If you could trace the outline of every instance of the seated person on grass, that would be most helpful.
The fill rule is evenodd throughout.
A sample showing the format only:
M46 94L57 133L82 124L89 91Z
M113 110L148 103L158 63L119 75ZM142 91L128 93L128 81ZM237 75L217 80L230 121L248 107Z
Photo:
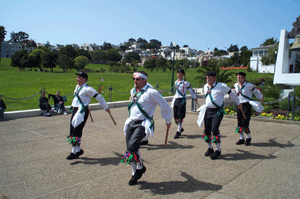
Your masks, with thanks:
M65 113L64 100L62 96L60 96L60 92L58 91L57 90L56 95L49 94L48 97L49 100L51 96L54 102L54 112L56 109L58 113L60 113L64 112L64 114L68 114L67 113L66 111Z
M41 92L41 96L39 100L39 106L41 110L46 110L47 113L45 114L42 113L42 115L48 116L52 115L50 114L51 108L51 107L49 103L47 102L49 101L48 98L45 97L45 92Z

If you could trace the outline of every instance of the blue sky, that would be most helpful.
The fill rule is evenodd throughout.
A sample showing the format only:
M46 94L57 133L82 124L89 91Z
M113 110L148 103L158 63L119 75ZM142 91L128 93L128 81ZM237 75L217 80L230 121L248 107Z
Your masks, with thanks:
M74 44L95 43L101 45L105 42L117 45L131 38L137 39L142 38L147 40L156 39L162 42L162 45L168 45L174 41L181 47L185 45L198 50L204 50L217 48L226 50L232 43L240 48L244 46L251 48L257 47L267 39L273 37L279 41L281 29L292 30L292 24L300 14L300 4L299 0L230 0L216 0L212 1L206 0L153 0L149 1L141 0L38 0L1 0L0 9L0 25L5 27L7 34L5 40L9 40L11 32L25 32L38 43L45 43L49 41L51 45L60 44Z

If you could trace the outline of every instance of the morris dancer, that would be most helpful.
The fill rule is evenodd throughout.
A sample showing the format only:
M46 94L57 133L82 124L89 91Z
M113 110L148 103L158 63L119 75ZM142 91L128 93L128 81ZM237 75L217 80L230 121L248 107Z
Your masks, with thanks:
M251 140L249 125L251 116L251 107L253 107L255 111L259 112L263 112L262 111L264 107L258 101L254 101L252 98L252 93L260 100L263 102L263 96L261 92L257 89L256 89L254 85L246 81L245 76L246 78L246 73L242 72L238 72L240 73L237 73L237 83L234 84L236 94L238 95L239 101L240 102L242 106L242 110L244 111L246 118L243 115L241 110L237 110L237 114L238 126L236 129L236 133L239 133L240 135L239 141L235 143L238 145L244 144L249 147ZM246 143L244 138L243 131L246 135Z
M77 158L85 152L80 148L82 133L84 127L89 115L88 106L93 96L100 104L104 108L106 112L111 113L105 100L102 95L98 93L95 89L91 87L86 83L88 79L88 75L84 72L79 72L81 73L76 73L77 77L77 85L74 92L74 96L71 107L72 109L72 114L70 124L70 134L68 137L69 142L73 146L72 151L66 159L71 160Z
M185 75L185 71L181 68L179 68L177 72L177 76L178 78L175 82L175 86L176 92L173 98L171 106L173 109L173 114L175 121L175 122L178 126L177 131L174 137L174 139L180 138L179 137L184 130L182 126L183 120L185 118L186 112L186 94L187 90L188 90L194 100L197 102L197 97L194 91L191 87L191 84L188 82L183 78Z
M161 106L161 115L164 120L165 118L166 126L169 128L171 125L172 115L172 111L169 105L166 101L158 91L152 88L147 82L148 75L143 71L133 73L134 87L131 91L132 100L130 104L128 105L129 117L126 121L124 127L124 131L126 138L127 152L122 158L121 162L125 162L132 165L132 176L128 184L131 185L135 185L145 172L146 168L142 162L141 154L139 150L142 139L147 135L151 134L153 136L154 127L154 123L153 116L157 105Z
M204 85L204 93L206 93L206 99L205 104L201 106L197 111L201 110L200 111L197 123L201 127L204 119L205 128L203 138L208 144L208 149L204 155L209 156L213 160L218 158L221 154L221 146L220 148L221 138L219 128L222 120L224 111L223 108L224 95L228 94L234 101L238 106L239 110L241 107L237 95L233 92L231 90L225 83L216 82L216 72L212 71L208 71L206 76L207 80L207 84ZM215 152L212 146L212 142L216 144L216 149Z

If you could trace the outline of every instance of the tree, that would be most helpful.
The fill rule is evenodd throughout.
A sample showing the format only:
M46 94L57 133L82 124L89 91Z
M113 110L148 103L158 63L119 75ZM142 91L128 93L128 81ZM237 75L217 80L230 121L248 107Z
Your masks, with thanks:
M248 66L250 62L250 58L252 55L252 51L249 50L245 48L241 51L240 56L240 61L243 66Z
M146 69L151 71L152 73L153 71L157 66L156 63L156 59L155 58L151 58L147 60L144 62L144 68L146 68Z
M156 60L157 69L162 69L163 72L166 72L167 66L167 60L165 58L161 57L157 59Z
M87 64L89 63L89 59L85 56L79 56L74 59L74 60L77 71L84 69Z
M234 52L233 56L230 57L231 60L233 65L236 66L240 66L241 64L241 57L239 53L240 52Z
M228 55L227 51L223 50L216 50L218 51L214 51L214 56L219 56Z
M161 42L155 39L151 39L153 40L150 40L150 44L152 44L153 45L155 49L160 49L161 45L162 46Z
M33 67L41 68L42 60L41 61L42 54L46 53L45 52L44 50L37 48L35 49L31 52L28 54L33 57L35 61L34 64L35 66Z
M66 55L71 58L74 59L78 56L77 51L70 45L68 45L62 48L58 51L59 56L64 55Z
M2 42L4 41L5 37L5 36L7 33L7 31L6 31L4 26L0 26L0 67L1 65L1 52Z
M90 62L92 58L90 54L87 50L81 49L76 49L76 52L78 56L86 56L89 60Z
M58 59L58 63L61 69L62 68L64 72L65 70L74 68L74 59L73 59L69 57L65 54L61 54L63 55L59 55Z
M268 65L275 64L276 62L277 56L276 52L278 51L278 45L280 44L276 43L274 47L272 47L268 48L268 53L266 55L262 56L261 61L263 65Z
M241 52L247 50L248 50L247 46L244 46L240 48L240 50Z
M25 32L19 31L21 32L16 33L12 32L11 35L11 39L8 41L12 42L17 43L22 43L28 41L29 36L30 35Z
M24 67L24 58L22 58L26 55L28 55L28 52L25 50L20 50L16 52L12 55L11 60L11 66L14 67L19 67L22 71ZM22 59L22 64L21 62Z
M107 50L106 55L107 61L113 61L118 62L122 59L122 55L119 53L117 48L115 49L113 49Z
M237 45L233 45L231 44L229 48L226 50L229 52L235 52L239 51L239 49Z
M271 38L269 38L265 40L263 44L260 45L261 47L264 46L272 45L278 43L277 40L278 39L274 39L273 37Z
M106 42L104 42L102 48L100 49L105 50L109 50L113 48L111 44Z
M91 57L91 59L92 57L91 62L95 64L98 63L105 63L106 57L106 52L102 50L98 50L90 52Z
M141 49L145 50L146 48L147 43L148 44L147 40L140 38L137 40L137 44L138 42L141 46Z
M52 72L54 67L55 68L57 64L58 58L58 57L57 53L56 53L52 51L48 51L44 52L41 56L41 62L42 66L46 68L50 68L51 70ZM60 64L61 68L64 68L61 66ZM62 56L67 56L65 55L64 55Z
M126 54L124 58L124 62L127 63L128 63L132 64L134 60L138 60L140 62L141 60L140 55L136 52L130 52Z
M128 41L130 44L131 45L137 42L136 41L136 40L132 38L131 37Z
M207 66L203 66L197 70L197 72L199 75L195 77L195 80L198 80L200 86L204 85L206 82L206 75L208 71L214 71L217 73L216 78L218 82L227 83L231 82L232 80L232 75L236 73L232 72L229 71L231 70L221 70L222 62L219 61L214 59L210 59Z

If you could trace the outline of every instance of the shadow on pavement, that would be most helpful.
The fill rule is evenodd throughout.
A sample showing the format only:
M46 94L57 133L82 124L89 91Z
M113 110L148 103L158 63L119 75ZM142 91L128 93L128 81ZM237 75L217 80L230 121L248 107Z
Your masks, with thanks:
M296 146L289 141L288 140L288 144L282 144L275 141L275 139L278 137L276 137L272 139L267 140L270 142L266 143L252 143L251 145L258 147L275 147L284 148L289 147L293 147Z
M149 144L141 146L141 148L147 148L147 150L151 150L166 149L190 149L194 147L195 146L189 145L181 145L177 143L172 141L168 141L168 143L166 147L165 148L164 144L159 145Z
M240 150L236 150L243 153L232 153L222 154L218 159L232 160L234 161L238 160L257 159L274 159L278 156L276 156L269 154L269 156L267 156L251 153L248 151Z
M181 176L182 176L187 179L185 180L187 181L174 181L160 182L154 183L156 182L149 182L141 181L136 185L140 185L140 190L149 190L155 195L166 195L178 193L188 193L195 192L201 190L206 190L216 191L222 189L222 187L223 186L204 182L203 181L199 181L191 176L184 172L181 172Z
M124 155L115 152L114 153L117 157L98 158L94 158L82 157L78 159L77 160L77 161L71 163L70 165L82 164L86 164L90 165L99 164L102 166L111 165L118 165L120 163L121 157Z

